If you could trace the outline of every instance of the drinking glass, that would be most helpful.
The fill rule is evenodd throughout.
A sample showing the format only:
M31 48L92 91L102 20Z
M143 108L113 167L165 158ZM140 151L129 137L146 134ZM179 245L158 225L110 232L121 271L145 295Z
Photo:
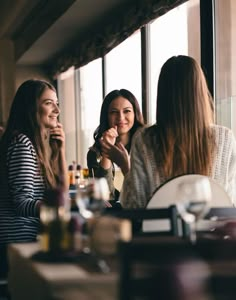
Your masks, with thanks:
M104 178L90 178L87 182L80 185L79 185L77 193L76 201L79 209L79 211L83 218L87 220L100 215L101 211L103 210L106 205L106 203L109 199L110 195L109 186L108 188L107 180Z
M182 182L178 185L177 192L178 201L177 202L177 208L181 216L185 222L189 225L190 229L190 239L194 244L196 241L196 235L197 225L198 221L206 215L210 208L210 203L212 196L211 188L209 179L206 176L201 178L195 178L190 180L186 179L186 181Z
M87 180L82 182L78 187L76 201L79 211L80 215L84 218L87 226L87 243L85 243L82 250L83 254L87 256L90 261L104 273L108 273L110 269L105 261L96 254L90 247L89 242L89 238L90 234L93 229L93 219L99 217L102 211L106 207L106 203L109 199L110 195L110 191L107 182L106 178L90 178Z

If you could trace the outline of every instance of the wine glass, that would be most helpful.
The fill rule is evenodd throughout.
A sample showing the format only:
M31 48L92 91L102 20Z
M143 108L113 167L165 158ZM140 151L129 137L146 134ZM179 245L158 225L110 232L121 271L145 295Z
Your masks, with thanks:
M198 221L206 215L210 208L210 203L212 196L211 185L208 177L202 177L198 178L194 178L188 179L188 178L183 182L179 183L177 190L178 195L177 208L183 220L189 225L190 229L190 239L192 243L196 243L196 233L197 225Z
M79 210L80 214L82 215L84 219L88 220L94 217L98 217L105 206L106 208L106 203L109 199L110 195L109 186L108 188L107 180L104 178L90 178L86 183L80 184L78 188L76 200Z
M77 192L76 202L79 209L80 214L85 220L87 232L87 243L85 243L82 250L84 254L88 255L91 263L92 262L104 273L108 273L110 269L104 260L100 258L97 254L92 251L89 244L89 237L93 229L94 219L100 216L102 210L106 207L106 203L110 197L110 192L106 178L90 178L85 181L83 181L79 184Z

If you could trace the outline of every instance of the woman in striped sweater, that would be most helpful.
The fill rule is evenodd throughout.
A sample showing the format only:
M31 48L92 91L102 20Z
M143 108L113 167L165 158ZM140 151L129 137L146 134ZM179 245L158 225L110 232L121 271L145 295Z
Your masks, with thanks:
M55 88L48 82L40 80L27 80L18 89L12 104L10 114L6 128L0 142L0 247L4 248L6 244L14 242L27 242L35 240L38 232L39 222L39 211L40 205L43 200L46 188L50 188L57 187L60 183L64 189L68 188L67 175L67 166L65 156L65 138L62 126L58 121L60 111L58 107L58 101Z

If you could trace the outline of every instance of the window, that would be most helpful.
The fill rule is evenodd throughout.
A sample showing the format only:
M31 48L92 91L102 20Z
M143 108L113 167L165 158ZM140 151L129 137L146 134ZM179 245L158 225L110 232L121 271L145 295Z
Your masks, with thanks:
M158 79L161 67L167 59L174 55L189 55L195 58L200 64L200 19L199 0L190 0L165 14L154 21L150 26L150 51L151 95L151 102L148 109L151 113L149 123L152 124L156 122L156 108L157 86Z
M75 109L76 105L75 96L75 87L74 76L75 72L73 67L67 71L61 74L58 79L58 94L60 110L61 110L60 117L60 121L63 125L65 133L66 143L66 158L68 163L71 163L76 160L77 139L76 136L76 116Z
M106 66L106 94L115 89L119 89L123 88L127 89L134 94L138 101L141 109L141 105L142 100L141 85L141 40L140 31L137 31L131 36L105 56Z
M78 98L79 107L78 108L78 118L80 121L78 136L79 134L79 150L78 161L83 167L87 167L87 163L86 158L89 147L93 145L94 141L93 137L93 133L99 124L100 111L103 99L102 86L102 59L98 59L94 61L79 69L77 72L79 72L79 80L80 88Z
M235 0L216 0L215 2L215 90L216 112L216 123L232 128L235 134L236 132L236 119L233 112L236 111L236 42L235 38L236 30L236 20L234 16L236 15L236 4Z
M99 123L100 110L103 98L102 93L102 72L101 59L98 59L75 71L73 67L59 76L58 81L58 94L61 111L60 119L64 127L66 139L66 157L68 164L71 164L74 160L83 167L87 167L86 156L88 149L93 143L93 133Z

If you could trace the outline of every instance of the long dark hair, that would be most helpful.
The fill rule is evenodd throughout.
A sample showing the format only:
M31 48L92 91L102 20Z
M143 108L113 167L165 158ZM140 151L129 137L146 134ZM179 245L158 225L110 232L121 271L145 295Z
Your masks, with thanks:
M119 97L122 97L128 100L132 105L134 112L135 117L134 120L134 124L130 131L130 141L128 146L128 150L129 150L131 142L133 135L139 127L143 126L144 122L142 114L137 100L135 96L129 91L125 89L121 89L119 90L114 90L107 94L103 101L100 114L100 123L94 133L95 147L100 150L100 145L99 140L104 132L109 129L108 113L109 107L112 101Z
M55 168L58 150L56 143L52 142L51 145L53 155L49 158L40 130L40 125L37 120L38 100L46 89L49 89L56 92L54 86L48 82L43 80L36 80L32 79L24 82L18 89L13 100L6 128L1 139L0 147L1 153L1 165L5 159L8 146L12 139L20 133L25 134L30 140L35 148L35 149L47 186L55 186L57 181L57 175L55 173Z
M192 57L180 55L171 57L162 67L158 83L157 98L156 125L156 131L158 147L157 154L158 160L163 168L164 176L171 177L187 173L197 173L205 175L209 175L212 163L212 154L214 150L214 137L210 126L213 122L213 101L207 86L206 80L203 72L199 64Z

